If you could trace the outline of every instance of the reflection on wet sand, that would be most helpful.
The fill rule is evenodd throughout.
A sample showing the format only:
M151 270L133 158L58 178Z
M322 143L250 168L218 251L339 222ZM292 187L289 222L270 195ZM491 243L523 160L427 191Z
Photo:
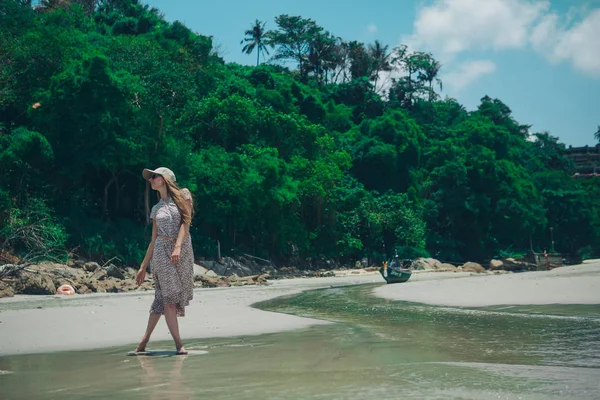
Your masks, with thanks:
M531 400L599 399L600 355L600 305L494 307L482 309L435 307L377 299L371 296L372 287L326 288L260 304L263 309L321 318L338 323L283 333L244 337L189 340L189 356L175 356L171 342L153 343L157 348L151 356L125 357L130 347L33 355L0 357L0 394L2 399L117 399L121 400L174 399L248 400L261 399L399 399L494 398Z
M186 380L183 373L183 365L188 356L186 355L177 356L165 355L155 353L151 356L137 356L136 358L144 372L140 374L140 387L132 390L144 391L148 396L144 398L155 400L185 400L192 399L192 394L187 387Z

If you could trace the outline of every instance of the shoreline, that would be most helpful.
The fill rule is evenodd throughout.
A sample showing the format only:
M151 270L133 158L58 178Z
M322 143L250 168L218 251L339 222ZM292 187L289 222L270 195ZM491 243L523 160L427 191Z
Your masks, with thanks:
M245 286L214 288L198 288L194 290L194 297L183 318L179 318L180 329L184 340L201 340L205 338L251 336L307 328L311 326L331 324L327 321L259 310L251 305L267 300L315 289L365 284L381 284L372 291L372 295L389 300L413 302L437 306L479 307L494 305L578 304L600 304L600 260L591 263L559 268L550 271L496 274L487 273L415 271L408 283L387 285L378 272L332 277L287 279L272 281L266 286ZM154 291L77 295L72 297L21 295L0 300L0 356L84 350L130 345L133 349L144 332ZM171 340L166 324L161 318L150 343Z
M84 295L68 297L47 295L41 296L18 296L0 300L0 356L82 350L131 345L133 349L143 334L147 323L149 310L155 291ZM186 316L178 319L183 341L216 337L230 337L273 333L331 323L326 321L259 310L250 306L256 303L282 296L295 294L307 290L329 287L384 282L378 273L343 277L317 278L299 278L276 281L267 286L246 286L219 288L200 288L194 290L194 298L186 310ZM154 332L150 343L171 340L165 321L162 317Z
M454 280L412 281L411 285L396 284L379 287L372 292L374 296L394 301L405 301L437 306L464 307L480 307L506 305L538 305L561 304L580 304L591 305L600 304L600 261L595 260L582 264L558 268L548 271L538 271L493 275L483 274L479 276L466 277L458 282Z

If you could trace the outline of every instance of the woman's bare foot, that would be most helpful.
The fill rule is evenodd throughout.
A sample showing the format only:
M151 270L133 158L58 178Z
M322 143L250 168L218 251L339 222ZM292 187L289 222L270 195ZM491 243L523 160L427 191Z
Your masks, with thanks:
M183 345L179 347L178 346L176 353L176 355L187 355L188 353L183 346Z
M134 351L135 353L144 352L146 351L146 346L148 342L148 339L145 337L144 336Z

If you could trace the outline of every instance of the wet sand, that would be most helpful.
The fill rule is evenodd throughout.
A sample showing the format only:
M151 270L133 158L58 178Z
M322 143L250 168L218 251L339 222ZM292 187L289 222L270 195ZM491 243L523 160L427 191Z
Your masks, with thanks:
M183 340L192 339L254 335L279 332L327 324L327 321L259 310L250 306L255 303L312 289L371 283L381 283L374 291L374 295L388 299L448 306L482 306L507 304L600 304L600 261L581 265L556 269L552 271L500 275L442 272L416 272L406 284L386 285L378 273L342 276L331 278L310 278L273 281L269 286L255 286L203 289L196 289L193 302L186 310L186 317L179 319ZM135 292L120 294L98 294L69 297L53 296L21 296L0 300L0 356L72 350L84 350L129 345L133 348L145 330L153 292ZM163 318L156 329L150 342L171 340Z
M25 354L72 350L85 350L131 344L133 349L145 330L150 305L154 295L152 291L117 294L76 295L72 297L54 296L19 296L0 300L0 355ZM271 333L308 327L313 325L328 324L324 321L258 310L250 307L251 304L277 297L297 293L305 290L332 286L384 282L378 274L330 278L295 279L275 281L270 286L250 286L225 288L195 289L193 302L186 309L186 317L178 319L183 340L191 338L223 337ZM153 334L151 342L171 339L165 322L162 318Z
M130 357L126 356L143 330L153 293L138 293L77 296L73 298L23 296L0 300L0 385L3 399L107 398L132 399L246 399L267 398L290 399L362 399L366 398L393 399L497 398L514 399L600 399L598 386L600 309L596 305L532 306L468 309L389 301L371 295L374 289L410 290L412 286L430 289L444 284L468 288L472 281L492 281L506 292L502 300L511 295L506 278L529 281L570 280L582 276L594 283L600 265L587 270L566 269L547 274L473 275L469 273L439 273L417 272L407 284L387 285L378 274L327 278L275 281L271 286L195 290L195 302L181 321L189 356L174 356L164 320L159 325L149 348L159 354L153 357ZM256 306L271 312L250 308L251 303L271 299ZM72 329L60 329L61 321ZM528 299L542 295L534 291ZM470 296L466 290L458 296Z
M557 268L550 271L515 273L500 275L474 275L464 279L456 280L452 279L421 281L412 279L405 284L397 284L381 286L374 290L374 295L387 299L421 303L430 305L468 307L480 307L500 305L535 305L558 304L600 304L600 261L596 260L579 265Z

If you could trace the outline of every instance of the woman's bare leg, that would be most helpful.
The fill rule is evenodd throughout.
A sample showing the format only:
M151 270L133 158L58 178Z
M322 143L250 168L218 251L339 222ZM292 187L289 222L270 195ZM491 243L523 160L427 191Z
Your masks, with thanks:
M175 343L178 354L187 354L184 348L180 337L177 317L176 304L165 304L164 309L166 322L172 337Z
M161 317L161 314L157 314L151 313L149 316L146 332L138 345L135 350L135 352L141 352L145 351L146 346L150 338L152 333Z

